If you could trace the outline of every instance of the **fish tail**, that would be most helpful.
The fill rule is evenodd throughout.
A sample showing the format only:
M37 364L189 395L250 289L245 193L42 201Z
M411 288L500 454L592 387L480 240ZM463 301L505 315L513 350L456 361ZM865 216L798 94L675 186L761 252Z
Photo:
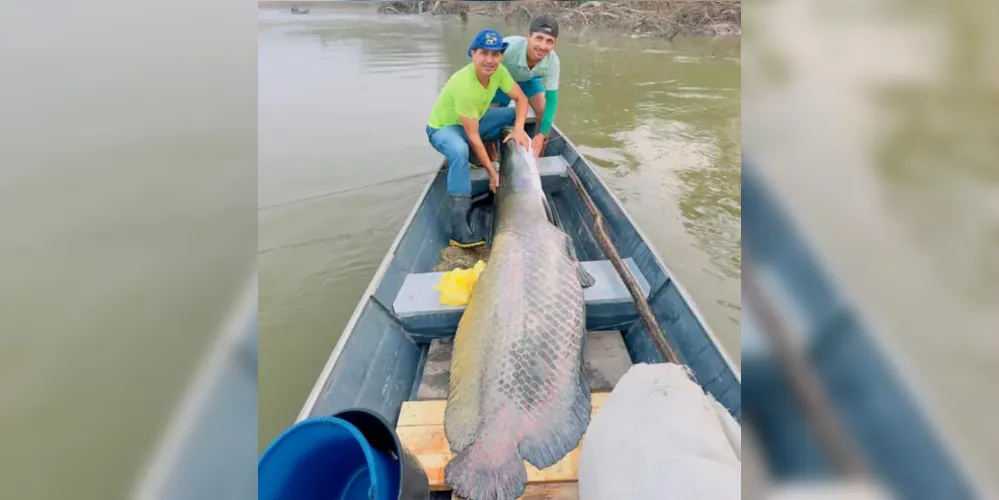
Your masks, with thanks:
M467 499L484 500L513 500L524 494L527 477L525 465L514 444L510 443L491 443L483 439L472 444L457 454L445 467L445 482L457 496Z

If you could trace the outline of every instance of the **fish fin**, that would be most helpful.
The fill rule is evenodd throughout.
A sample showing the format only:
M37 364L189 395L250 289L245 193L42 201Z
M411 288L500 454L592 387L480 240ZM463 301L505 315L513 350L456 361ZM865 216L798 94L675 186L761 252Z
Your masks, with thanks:
M580 369L576 383L570 385L567 389L573 391L568 407L561 405L553 406L550 412L538 416L536 425L532 428L532 432L522 438L519 444L520 455L539 470L551 467L578 446L589 424L592 407L589 385Z
M452 451L458 452L470 445L478 431L481 419L480 396L481 364L476 362L481 356L482 348L477 341L481 339L473 334L477 326L475 322L477 316L474 311L478 304L470 300L459 322L458 330L453 342L447 403L445 409L444 427L445 435Z
M596 282L595 278L577 261L576 265L578 277L582 288L588 288L593 286Z
M567 234L565 234L566 244L566 250L572 260L575 264L578 278L582 288L588 288L593 286L596 282L595 278L583 267L577 256L574 243L571 237Z
M555 216L554 211L549 202L548 197L543 195L542 197L543 205L545 209L547 218L551 224L561 229L562 228Z
M457 390L453 374L450 380L452 381L445 409L444 430L449 446L453 452L459 452L471 444L480 426L481 421L478 403L478 387L465 383L466 390Z
M517 448L508 442L480 440L458 453L445 467L444 476L445 482L458 497L470 499L517 499L524 493L527 480L527 472L522 458L517 452Z

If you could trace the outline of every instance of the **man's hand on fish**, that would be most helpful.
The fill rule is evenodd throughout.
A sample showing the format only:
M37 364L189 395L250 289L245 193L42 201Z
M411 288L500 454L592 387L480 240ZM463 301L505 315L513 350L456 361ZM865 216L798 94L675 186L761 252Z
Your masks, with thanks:
M486 167L489 177L489 187L492 192L496 193L498 189L500 183L500 179L498 174L496 170L490 166Z
M503 143L505 143L512 139L516 142L519 151L519 146L523 146L524 150L529 150L531 147L531 140L522 127L515 127L513 131L504 139Z
M532 140L532 147L535 158L539 158L543 153L543 147L545 143L546 138L544 134L538 133Z

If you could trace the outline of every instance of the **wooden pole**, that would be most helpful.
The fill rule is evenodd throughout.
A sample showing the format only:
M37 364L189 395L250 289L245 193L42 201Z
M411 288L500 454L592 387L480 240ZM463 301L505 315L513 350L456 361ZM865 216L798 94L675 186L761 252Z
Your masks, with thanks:
M666 333L656 320L652 311L640 287L610 241L603 227L604 218L570 165L566 168L568 175L594 219L593 226L599 243L627 287L636 305L641 319L660 354L665 362L679 363L679 359L667 339Z
M835 467L847 476L857 478L869 477L867 466L856 444L850 439L841 423L836 417L817 376L801 348L793 342L791 333L774 306L767 298L756 281L754 273L749 266L743 266L742 273L743 296L753 305L761 320L763 328L775 347L775 351L784 369L793 392L803 408L806 419L810 424L820 444L829 454Z

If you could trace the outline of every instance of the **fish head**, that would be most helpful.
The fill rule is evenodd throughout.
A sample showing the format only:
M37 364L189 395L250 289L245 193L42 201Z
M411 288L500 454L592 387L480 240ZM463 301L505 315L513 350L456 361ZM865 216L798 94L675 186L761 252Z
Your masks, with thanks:
M507 146L499 174L501 179L501 189L506 185L506 191L510 194L522 195L537 194L540 200L544 195L540 175L535 158L530 149L517 146L514 141L509 141Z

